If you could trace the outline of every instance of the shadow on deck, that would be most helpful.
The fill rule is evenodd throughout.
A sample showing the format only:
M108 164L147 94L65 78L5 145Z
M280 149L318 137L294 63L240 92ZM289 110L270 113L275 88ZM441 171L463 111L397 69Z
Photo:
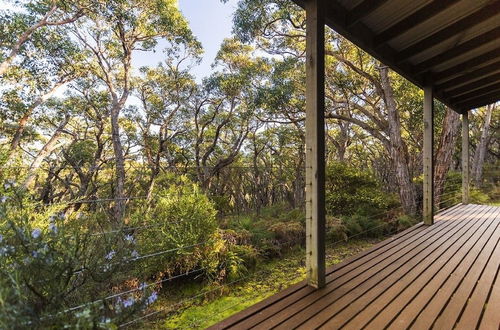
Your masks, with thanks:
M498 330L500 325L500 207L476 205L457 205L437 215L434 226L417 225L395 236L352 258L330 268L327 272L327 287L316 291L302 282L287 289L215 325L210 329L293 329L339 329L385 329L426 328L447 329L489 329Z

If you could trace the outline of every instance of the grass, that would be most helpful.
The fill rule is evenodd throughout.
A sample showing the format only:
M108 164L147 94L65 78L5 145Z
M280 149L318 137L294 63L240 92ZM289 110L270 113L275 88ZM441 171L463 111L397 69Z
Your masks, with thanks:
M183 306L177 306L177 310L166 313L159 313L156 320L151 320L149 324L142 324L142 328L167 329L203 329L216 323L280 291L293 284L305 279L305 264L304 259L305 251L300 248L296 248L280 259L261 263L255 271L232 285L205 287L201 284L190 284L168 297L162 297L156 305L156 310L166 309L185 298L199 294L204 291L207 295L202 294L199 299L188 300ZM333 265L366 249L382 239L353 240L343 244L327 250L327 265Z

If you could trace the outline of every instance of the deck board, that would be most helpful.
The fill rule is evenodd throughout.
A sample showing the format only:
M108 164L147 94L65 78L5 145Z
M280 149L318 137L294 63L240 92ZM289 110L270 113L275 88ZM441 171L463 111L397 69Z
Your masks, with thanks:
M500 207L476 205L457 205L435 216L437 222L431 226L417 225L327 270L327 286L316 291L301 282L211 327L211 329L340 329L381 329L385 328L400 329L427 329L432 327L440 329L451 329L455 327L463 329L500 329L500 289Z

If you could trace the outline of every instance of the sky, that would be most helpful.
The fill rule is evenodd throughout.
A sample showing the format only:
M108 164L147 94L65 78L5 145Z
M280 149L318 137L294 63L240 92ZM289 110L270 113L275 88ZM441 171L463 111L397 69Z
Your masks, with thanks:
M202 78L208 76L211 72L211 66L223 40L231 36L233 14L237 4L237 0L229 0L226 4L219 0L178 0L179 8L187 20L193 33L202 44L204 51L202 62L198 65L193 67L190 71L196 78L200 82ZM153 54L149 53L138 53L133 63L135 67L146 66L155 66L162 60L162 51L158 51Z
M228 0L225 4L220 0L178 0L179 8L188 21L193 33L202 44L204 51L202 62L199 65L192 68L191 73L195 76L197 81L201 81L203 77L208 76L211 72L211 66L221 44L223 39L231 36L233 14L237 6L238 0ZM159 50L154 53L137 53L133 63L134 67L149 66L156 66L163 58L163 53ZM0 9L17 10L11 1L0 0Z
M231 36L232 24L232 17L237 5L237 0L231 0L226 3L222 3L221 0L179 0L179 8L187 19L194 34L202 44L205 51L202 63L197 67L193 68L192 72L198 79L209 74L211 70L210 67L218 51L223 39Z

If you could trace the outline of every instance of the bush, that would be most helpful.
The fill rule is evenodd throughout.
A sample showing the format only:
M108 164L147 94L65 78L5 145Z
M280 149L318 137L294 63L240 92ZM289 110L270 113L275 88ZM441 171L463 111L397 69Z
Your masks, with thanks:
M367 215L374 212L380 213L380 211L388 208L394 202L389 194L383 192L380 185L373 175L367 172L340 162L331 162L327 168L326 173L326 203L327 213L332 216L341 215L349 216L355 214L363 214Z
M0 208L0 328L51 328L68 327L99 328L112 326L114 322L120 323L129 319L139 310L143 309L150 290L143 290L114 299L95 302L96 298L103 297L103 292L110 292L124 280L124 273L129 265L130 242L126 241L121 233L109 235L94 235L92 230L96 225L93 218L75 214L67 215L63 213L63 206L45 207L31 201L20 192L10 189L7 199L2 198ZM122 304L125 299L133 299L133 304L126 306Z
M139 264L138 273L160 276L164 274L170 275L191 270L200 265L213 248L213 241L216 240L217 228L216 212L214 206L207 196L201 192L198 186L184 176L176 177L171 176L166 178L169 183L167 187L158 183L151 203L138 208L131 216L131 225L136 226L143 226L148 227L132 234L137 242L137 252L141 258L145 256L154 255L154 258L145 258Z
M363 237L378 237L382 235L387 227L387 223L384 222L376 218L372 218L357 214L349 216L342 216L342 224L345 226L348 237L356 236Z
M341 242L339 241L347 240L348 236L347 233L347 229L344 224L343 224L341 219L330 216L326 216L326 240L331 243L334 242Z
M397 231L401 231L410 227L418 223L420 221L408 215L400 215L397 219Z

